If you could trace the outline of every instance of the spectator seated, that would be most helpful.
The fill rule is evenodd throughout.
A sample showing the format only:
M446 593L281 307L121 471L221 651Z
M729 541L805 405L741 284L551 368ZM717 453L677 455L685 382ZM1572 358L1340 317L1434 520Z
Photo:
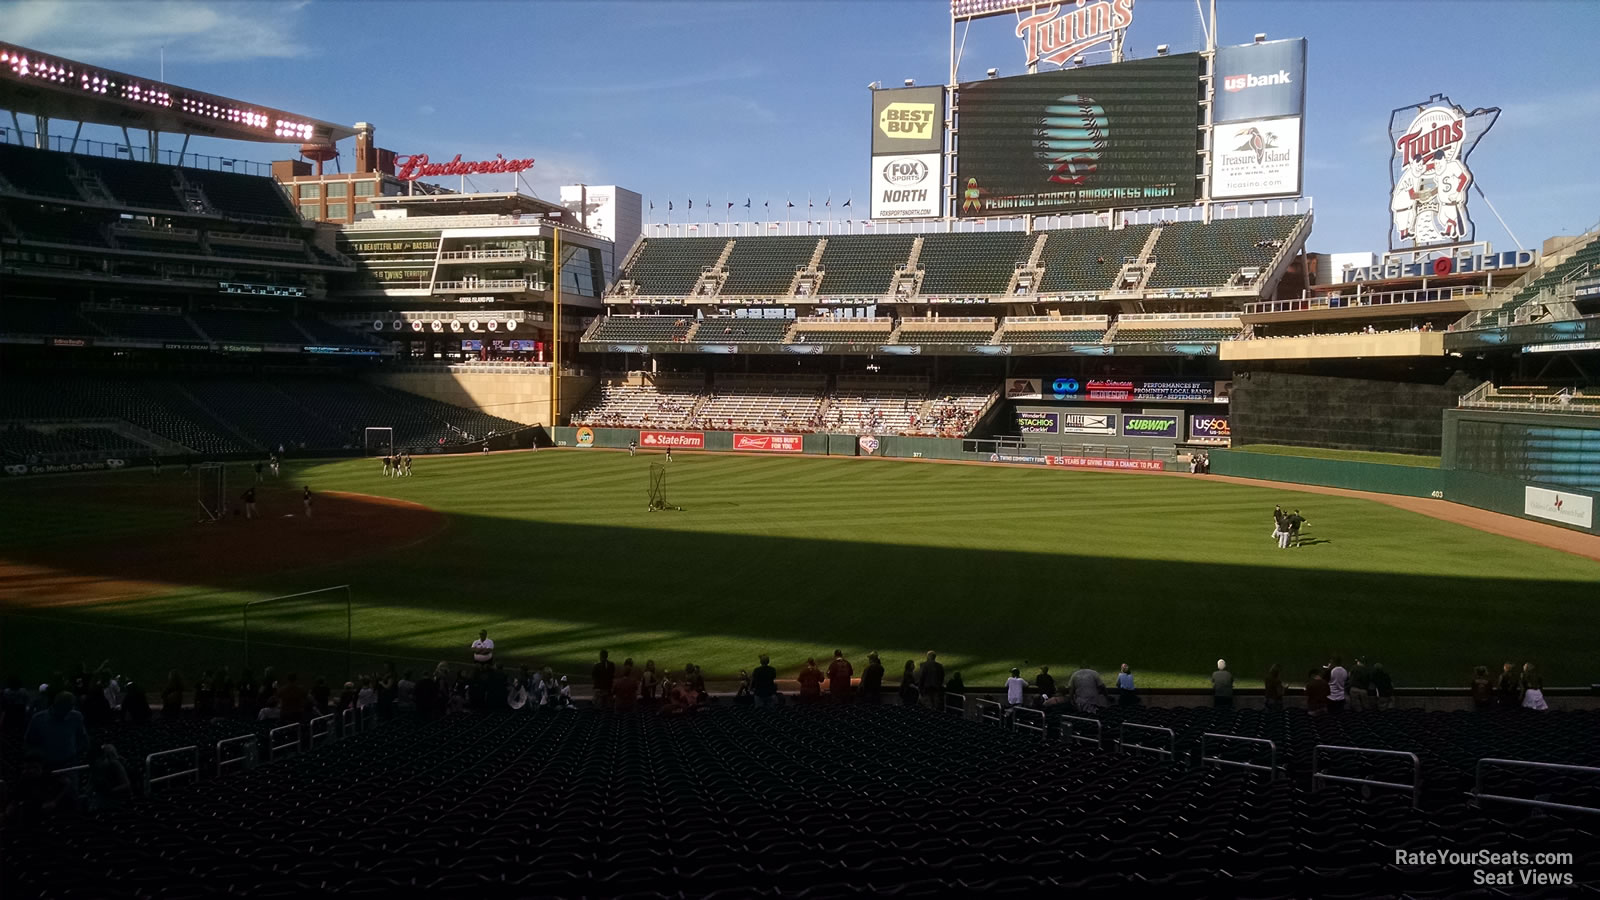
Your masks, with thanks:
M691 341L697 343L782 343L792 321L788 319L721 316L703 318L693 333Z
M677 428L686 426L703 390L703 381L649 376L645 372L605 377L571 416L571 424L613 427Z
M710 429L774 432L815 431L827 381L821 376L718 376L711 391L693 421L699 427Z

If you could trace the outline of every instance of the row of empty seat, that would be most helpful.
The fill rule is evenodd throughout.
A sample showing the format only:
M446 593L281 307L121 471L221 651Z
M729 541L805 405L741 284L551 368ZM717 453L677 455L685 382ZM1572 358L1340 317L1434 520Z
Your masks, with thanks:
M239 343L372 345L373 337L320 320L288 317L271 311L201 310L185 316L172 310L155 311L132 309L84 308L67 301L19 299L0 305L0 333L29 335L102 337L181 342L235 342Z
M983 383L952 383L930 388L926 380L914 378L839 379L831 387L824 378L806 377L717 376L709 386L702 376L648 376L640 374L605 377L572 415L573 424L618 427L692 427L716 430L859 433L956 436L967 433L997 394L996 385Z
M821 247L815 293L826 296L880 296L888 294L897 271L909 266L921 273L921 296L977 296L1006 294L1018 266L1028 263L1041 234L1013 231L870 235L655 238L643 239L620 276L637 295L687 297L705 272L713 269L726 251L726 278L718 292L727 296L788 296L797 269L803 269ZM1128 226L1118 229L1088 228L1045 231L1038 261L1041 272L1034 293L1102 294L1124 286L1116 282L1125 259L1154 259L1148 289L1221 289L1254 283L1236 278L1242 268L1268 269L1305 219L1298 215ZM1149 257L1141 255L1157 226L1161 229Z
M987 319L953 319L919 318L858 320L817 317L791 319L730 316L693 317L664 315L612 315L599 320L585 341L592 344L744 344L763 343L860 344L977 345L995 343L1099 343L1107 339L1111 319L1102 316L1091 322L1077 317L1053 320L1021 316L1019 321ZM1167 318L1124 320L1110 336L1110 342L1215 342L1238 339L1244 327L1236 318L1194 318L1177 315Z
M83 182L98 182L116 203L132 208L159 210L177 214L200 213L187 202L180 188L185 183L202 191L212 210L222 216L299 225L300 219L284 194L270 178L44 150L0 143L0 178L19 193L91 203L102 199L95 187L85 192Z
M6 390L0 393L0 419L26 426L28 420L117 419L199 455L229 454L283 446L308 449L361 448L366 427L392 427L395 445L420 450L465 443L525 427L513 421L356 380L329 376L184 378L56 376L7 375ZM76 444L98 439L97 446L113 444L106 435L95 432L66 434ZM14 440L21 441L38 432L30 431ZM66 444L52 452L65 452Z
M429 720L408 718L260 768L172 789L153 799L96 815L66 817L4 834L6 896L133 898L368 896L775 898L1116 895L1272 898L1468 895L1472 869L1446 863L1399 865L1395 850L1570 852L1577 883L1536 896L1573 896L1599 857L1594 823L1573 814L1469 805L1458 791L1417 808L1401 793L1364 794L1338 783L1316 790L1300 770L1283 779L1118 753L910 707L823 704L767 710L714 708L667 718L579 710L560 714L488 713ZM1525 732L1592 736L1592 716L1553 714L1534 722L1508 716ZM1310 740L1333 744L1349 733L1342 722L1278 715Z

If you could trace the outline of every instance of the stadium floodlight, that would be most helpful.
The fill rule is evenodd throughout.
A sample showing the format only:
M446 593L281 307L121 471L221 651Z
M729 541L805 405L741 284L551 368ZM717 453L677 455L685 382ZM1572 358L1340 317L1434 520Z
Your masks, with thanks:
M1076 67L1082 67L1085 63L1085 56L1080 55L1073 58L1073 65Z
M915 82L913 78L907 78L903 80L906 87L911 87L915 85Z
M868 84L869 90L878 90L882 88L881 81L874 81Z
M1267 36L1265 33L1256 33L1254 36L1254 43L1258 44L1265 43Z
M1156 51L1158 56L1166 56L1169 52L1169 45L1165 44L1157 45Z
M995 68L990 68L986 70L986 74L988 78L992 79L996 78L998 74L998 70Z

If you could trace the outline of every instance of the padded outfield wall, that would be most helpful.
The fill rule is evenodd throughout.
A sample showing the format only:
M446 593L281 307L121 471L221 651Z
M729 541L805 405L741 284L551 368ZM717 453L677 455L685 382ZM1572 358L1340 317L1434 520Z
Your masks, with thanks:
M1460 397L1477 386L1477 381L1463 374L1441 376L1436 383L1369 377L1352 377L1268 370L1235 373L1230 406L1233 445L1266 444L1433 455L1442 452L1442 412L1455 407Z

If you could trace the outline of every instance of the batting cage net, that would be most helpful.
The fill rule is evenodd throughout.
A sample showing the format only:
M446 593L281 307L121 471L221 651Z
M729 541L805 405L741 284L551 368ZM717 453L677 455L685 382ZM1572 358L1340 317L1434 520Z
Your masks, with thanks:
M219 521L225 516L227 508L226 481L226 467L218 463L203 463L196 467L196 478L197 500L204 519L210 521Z
M393 427L366 427L364 435L364 450L367 457L377 457L390 455L394 451Z
M648 479L648 509L653 511L657 510L680 509L669 504L667 496L667 466L663 463L652 463L649 468Z
M341 684L352 676L351 647L353 628L353 593L349 585L340 585L251 601L244 604L242 611L244 666L259 674L264 667L272 666L280 680L292 671L298 675L300 684L309 689L318 676Z

